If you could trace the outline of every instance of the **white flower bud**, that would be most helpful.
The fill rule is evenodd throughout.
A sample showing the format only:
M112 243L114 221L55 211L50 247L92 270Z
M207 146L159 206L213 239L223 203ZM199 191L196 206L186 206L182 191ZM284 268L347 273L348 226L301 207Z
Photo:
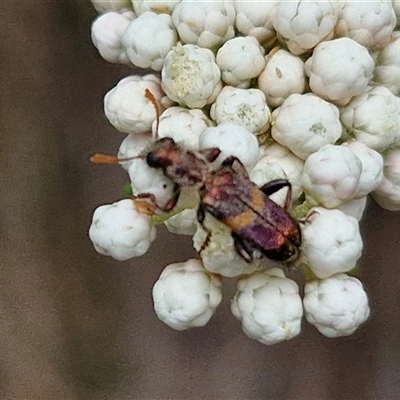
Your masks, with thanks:
M153 194L156 200L157 206L162 207L166 206L169 201L174 197L176 193L175 184L172 180L166 177L161 169L150 168L145 159L140 158L140 159L131 160L127 168L131 183L133 195L137 195L145 193L148 194Z
M217 97L210 110L210 116L218 124L225 122L232 122L242 126L255 135L264 133L268 130L269 126L270 111L266 103L265 96L261 90L257 89L245 89L235 88L231 86L225 86Z
M392 211L400 211L400 148L392 148L383 153L384 166L383 171L384 177L380 185L376 190L372 192L373 197L378 204L385 209Z
M331 145L325 145L316 152L310 155L305 162L303 172L301 179L301 184L306 194L319 204L327 208L334 208L338 206L343 202L353 199L360 181L362 169L362 164L360 160L348 147Z
M261 73L258 78L258 87L266 96L267 104L273 107L279 107L288 96L294 93L303 93L305 89L306 83L304 68L304 63L300 57L296 56L285 50L281 49L274 49L265 57L266 63L264 70Z
M91 0L91 2L96 10L100 13L103 12L112 11L119 12L119 13L132 10L132 4L131 0Z
M355 140L351 140L342 144L349 147L360 160L362 165L362 170L359 183L354 196L356 198L363 198L378 187L382 181L383 177L383 158L378 152L370 148L362 142Z
M267 48L275 41L276 37L272 21L278 1L274 0L270 1L248 0L244 1L240 0L235 0L234 5L236 12L236 20L235 22L237 30L244 36L252 36L256 38L260 44Z
M174 9L172 15L172 19L182 41L182 42L197 45L203 48L214 50L218 49L223 43L235 35L234 28L235 12L232 1L182 0Z
M182 107L170 107L163 112L160 117L158 135L159 138L170 137L178 144L183 146L186 150L196 151L199 147L199 135L207 128L216 124L200 109L189 109ZM156 121L153 122L153 133L156 128Z
M133 158L146 153L151 148L153 141L150 133L140 133L136 134L131 134L127 135L120 145L117 158L122 159L129 159L131 160L125 160L120 162L122 167L127 170L130 164L133 160L130 158Z
M344 127L350 135L354 137L376 151L381 152L385 150L390 146L400 141L400 99L386 88L382 86L377 86L355 97L344 107L340 111L340 118Z
M363 244L359 229L358 221L354 218L337 209L331 210L325 209L321 207L315 207L313 213L308 217L307 221L302 227L302 256L314 274L320 278L325 278L340 272L345 272L349 271L355 267L357 261L361 255Z
M244 260L235 249L231 230L226 225L207 213L202 224L198 224L197 230L193 237L193 243L194 247L200 254L205 269L213 273L228 277L235 277L240 275L254 272L262 268L260 261L256 260L250 263Z
M287 178L292 186L292 201L296 200L300 197L303 192L303 190L300 184L300 180L303 170L304 165L304 161L299 158L290 151L285 147L275 142L273 142L264 147L264 145L260 147L260 160L264 159L268 162L272 163L276 163L283 169L285 173Z
M164 14L158 14L151 12L145 12L130 23L123 36L122 42L129 60L136 66L143 68L150 68L156 71L161 71L166 56L172 47L176 45L178 38L177 34L172 24L171 16ZM147 38L152 38L151 42Z
M134 200L129 199L125 199L110 205L104 205L97 208L93 215L92 223L89 230L89 236L97 252L104 255L110 256L119 261L127 260L133 257L138 257L146 253L151 243L156 238L156 230L152 223L152 216L141 213L136 205Z
M256 185L260 187L275 179L287 179L287 176L283 169L279 164L275 162L271 162L268 156L261 156L255 167L251 170L249 174L250 178ZM274 202L282 207L285 203L287 195L287 188L284 188L273 194L268 197Z
M286 278L281 270L277 268L252 274L248 276L241 277L238 282L238 289L231 303L231 310L235 317L241 321L243 330L249 337L258 341L266 345L270 345L293 338L299 334L301 329L301 321L303 313L302 303L299 294L299 290L297 285L293 280Z
M208 128L201 133L199 141L199 149L206 149L216 147L222 151L213 164L215 166L219 166L227 157L234 156L238 158L249 172L256 164L259 157L259 149L256 137L245 128L236 124L228 122L224 122L217 126Z
M107 61L111 63L117 63L131 65L131 64L122 46L122 37L126 29L134 18L136 18L134 12L130 11L121 14L117 12L107 12L98 16L93 23L91 29L91 35L92 41L102 57Z
M265 66L264 51L263 47L260 46L258 42L254 37L249 36L247 37L236 37L231 39L226 42L219 49L216 56L216 62L220 69L222 80L228 85L243 88L248 88L251 84L251 80L256 77L261 73Z
M366 321L370 313L367 294L359 280L342 273L319 281L311 281L305 284L305 296L303 300L305 315L308 322L313 325L326 337L332 338L351 335L360 325Z
M395 13L397 20L397 27L399 27L400 25L400 2L397 0L392 0L392 3L393 9Z
M156 118L156 111L152 102L145 97L145 90L148 89L156 97L162 112L164 109L163 105L167 106L171 105L170 100L167 99L161 88L160 79L154 75L138 76L133 75L123 79L112 89L104 96L104 106L105 114L109 121L117 130L127 133L141 133L150 131L153 122Z
M181 105L185 105L190 108L202 108L207 104L211 104L222 88L222 84L220 78L220 71L215 61L215 56L210 50L189 44L183 45L179 44L171 50L166 57L162 71L162 86L169 98Z
M197 209L186 209L171 217L163 223L169 231L176 234L193 236L197 229Z
M129 175L133 194L138 195L144 193L155 195L157 206L164 207L168 202L176 193L175 184L170 179L166 177L161 169L151 168L147 163L145 156L147 152L151 150L152 144L152 140L150 134L129 134L121 144L117 158L124 158L141 157L119 162L125 170L126 169Z
M272 137L279 143L285 146L300 158L305 159L326 144L333 144L341 137L342 127L339 118L339 111L336 106L323 100L317 96L311 93L303 94L292 94L283 102L281 106L273 111L272 116L273 123L271 133Z
M291 53L298 55L310 50L323 40L328 40L333 36L333 32L337 19L339 11L339 3L335 1L310 1L297 0L293 1L280 1L276 9L273 19L273 25L278 34L278 36L288 47Z
M355 199L342 203L338 206L338 209L345 213L345 214L353 217L358 220L356 221L361 221L365 209L367 204L367 196Z
M154 308L157 315L160 320L175 330L183 330L194 327L204 326L211 318L222 299L221 278L206 271L199 260L194 259L190 259L185 262L171 264L164 269L153 288L153 294Z
M351 39L347 38L341 38L323 42L316 46L311 57L309 57L305 63L305 71L309 79L309 84L312 91L322 98L340 105L346 105L352 97L361 93L366 89L369 82L373 75L374 62L367 49Z
M140 15L148 11L150 11L159 14L171 14L175 7L181 0L134 0L132 2L136 15Z
M400 32L396 31L392 34L390 43L379 52L376 62L373 80L376 84L384 86L390 90L393 94L398 95L400 94ZM400 0L396 3L400 4Z
M389 43L391 34L396 24L396 17L391 2L386 0L370 1L357 1L351 0L342 3L341 6L338 20L335 29L335 35L339 37L342 36L348 37L356 41L360 44L368 48L381 48L385 46Z

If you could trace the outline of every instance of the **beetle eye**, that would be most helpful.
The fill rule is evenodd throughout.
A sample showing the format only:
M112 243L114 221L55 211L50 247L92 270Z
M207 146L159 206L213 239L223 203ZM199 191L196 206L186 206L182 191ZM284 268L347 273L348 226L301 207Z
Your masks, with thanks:
M158 168L162 167L162 161L155 152L149 152L146 157L147 164L151 167L154 168Z

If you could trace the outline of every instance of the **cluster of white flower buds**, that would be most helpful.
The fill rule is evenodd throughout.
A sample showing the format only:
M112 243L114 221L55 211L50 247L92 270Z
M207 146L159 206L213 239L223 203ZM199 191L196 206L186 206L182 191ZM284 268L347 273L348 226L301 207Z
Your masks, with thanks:
M104 102L105 115L117 130L127 135L114 162L119 162L129 175L133 197L99 207L94 213L89 235L97 251L121 261L140 256L148 250L156 234L156 225L162 223L173 233L193 236L194 248L199 251L199 258L166 266L153 288L154 307L159 319L174 329L181 330L205 325L211 318L222 298L221 276L237 278L237 291L231 302L231 310L248 336L268 346L299 335L303 318L327 337L349 336L368 318L370 310L366 293L360 281L351 274L359 261L363 246L359 226L369 193L385 210L400 211L400 36L400 3L396 0L347 1L327 0L259 1L223 0L91 0L99 15L92 25L92 41L105 61L146 69L146 74L137 77L134 70L105 95ZM240 255L229 227L207 213L201 224L197 219L199 193L196 187L182 187L178 202L169 214L160 212L176 194L176 184L159 169L150 167L146 157L155 141L170 136L181 148L195 153L217 147L221 153L208 166L215 171L227 157L234 156L241 161L253 182L260 187L275 179L287 179L292 186L290 212L300 223L302 242L295 267L303 266L308 277L301 297L298 284L285 276L288 266L264 258L248 262ZM269 197L283 208L288 190L283 188ZM152 93L153 101L145 94Z

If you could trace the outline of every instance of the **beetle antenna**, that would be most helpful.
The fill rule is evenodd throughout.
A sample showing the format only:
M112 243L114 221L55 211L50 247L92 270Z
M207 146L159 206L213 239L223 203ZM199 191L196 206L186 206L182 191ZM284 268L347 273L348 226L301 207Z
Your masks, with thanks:
M153 105L155 109L156 113L156 128L155 133L153 136L153 140L159 139L158 138L158 134L160 115L160 109L159 104L157 100L150 90L146 88L145 91L145 96Z
M90 159L91 162L97 164L117 164L121 162L127 161L140 158L144 158L144 156L142 155L133 157L121 158L114 156L102 153L95 153Z

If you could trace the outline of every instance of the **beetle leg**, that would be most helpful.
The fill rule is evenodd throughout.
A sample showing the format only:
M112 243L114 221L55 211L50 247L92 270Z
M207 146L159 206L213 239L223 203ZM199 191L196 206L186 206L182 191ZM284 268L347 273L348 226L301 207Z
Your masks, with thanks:
M232 236L234 241L234 246L237 252L246 262L250 262L253 261L253 257L252 253L246 245L242 238L238 235L232 232Z
M212 162L218 157L221 152L222 151L218 148L207 148L209 149L204 149L197 151L205 157L208 162Z
M230 156L223 161L221 165L230 167L236 173L246 177L248 176L247 170L246 169L242 163L238 158L234 156Z
M206 247L207 247L211 237L211 231L205 226L203 222L204 222L206 209L205 208L201 203L198 207L197 212L197 219L199 223L207 234L207 235L199 251L200 254Z
M176 205L178 201L180 193L180 190L178 186L176 184L175 188L175 192L174 196L170 199L164 207L159 207L161 211L167 212L171 211Z
M306 217L299 219L298 218L298 222L302 224L306 224L311 222L310 219L314 214L318 214L318 211L314 210L313 210L307 214Z
M284 207L286 211L290 206L291 199L292 195L292 187L289 181L285 179L276 179L278 180L273 180L267 183L260 188L260 189L265 195L269 196L273 194L283 188L286 187L288 188L285 202Z

